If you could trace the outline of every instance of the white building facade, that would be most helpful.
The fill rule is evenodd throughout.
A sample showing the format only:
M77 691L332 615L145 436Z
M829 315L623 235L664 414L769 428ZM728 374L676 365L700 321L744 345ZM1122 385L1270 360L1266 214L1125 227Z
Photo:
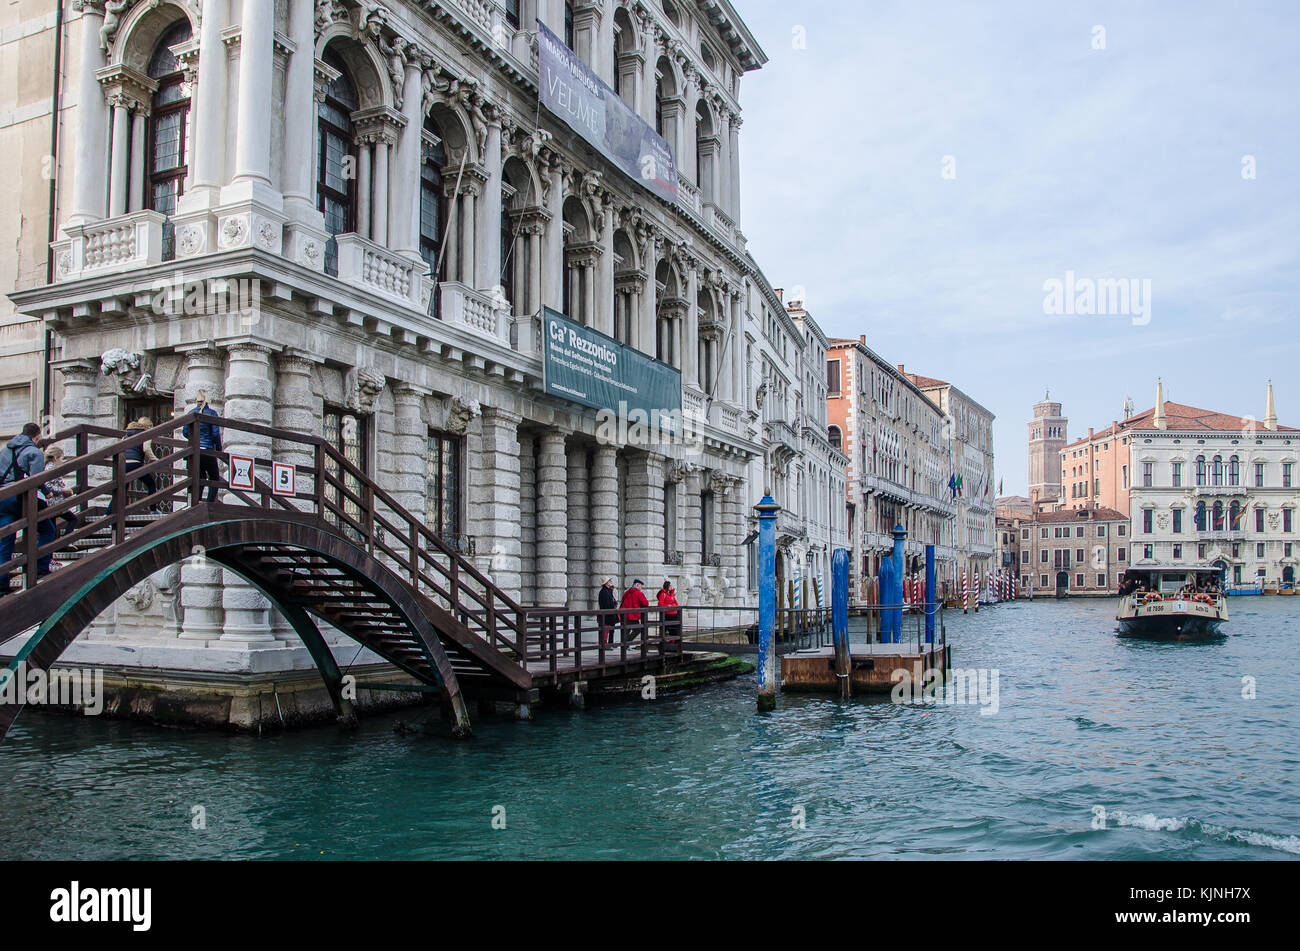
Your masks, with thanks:
M1168 414L1159 399L1150 425L1129 431L1131 563L1134 567L1157 564L1217 567L1223 572L1227 586L1250 588L1294 585L1300 561L1300 514L1300 430L1278 425L1271 384L1269 383L1264 420L1204 412L1193 421Z
M187 0L74 0L70 21L71 128L57 161L59 234L53 245L55 280L13 293L18 308L53 331L57 426L168 418L204 389L221 414L329 439L525 604L592 607L601 579L675 581L683 605L748 601L744 538L778 446L803 444L793 425L799 355L768 381L754 358L762 312L795 327L745 247L739 224L739 83L766 58L727 0L705 4L549 0L358 3L348 0L205 0L201 8ZM148 643L150 666L250 671L311 666L308 657L257 591L220 569L185 565L140 598L121 602L78 645ZM681 372L681 398L699 438L648 445L604 438L597 411L543 393L539 327L544 305ZM661 199L607 161L538 104L537 18L559 36L672 147L679 168L676 200ZM256 292L253 307L206 306L219 283ZM269 441L234 435L225 449L271 456ZM779 399L792 416L768 419Z

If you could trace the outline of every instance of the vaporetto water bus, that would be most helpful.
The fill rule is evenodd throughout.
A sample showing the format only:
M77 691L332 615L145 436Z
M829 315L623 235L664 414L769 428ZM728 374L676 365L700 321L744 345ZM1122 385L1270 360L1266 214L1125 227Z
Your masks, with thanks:
M1221 572L1214 568L1189 568L1185 566L1153 566L1127 569L1119 600L1117 636L1124 637L1184 641L1224 636L1219 628L1228 620L1227 604L1221 585Z

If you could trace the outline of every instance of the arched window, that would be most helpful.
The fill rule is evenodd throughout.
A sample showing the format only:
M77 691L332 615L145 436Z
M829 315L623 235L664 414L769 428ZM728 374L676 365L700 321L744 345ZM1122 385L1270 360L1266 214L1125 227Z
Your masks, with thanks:
M835 450L840 450L842 446L842 435L839 427L832 425L828 427L828 438L831 445Z
M323 56L324 62L339 73L338 77L326 87L324 100L318 104L318 123L317 190L318 208L324 216L326 230L330 236L326 249L325 270L331 274L337 274L337 246L334 236L356 230L356 157L351 114L357 110L359 102L355 88L341 59L332 49L327 48Z
M1195 527L1198 532L1206 531L1206 504L1203 500L1197 502L1194 518Z
M1234 455L1230 458L1229 465L1229 486L1238 486L1240 483L1240 464L1238 456Z
M424 121L424 141L420 188L420 254L429 266L436 288L441 280L440 270L443 238L446 220L445 201L443 191L443 170L446 160L445 148L441 130L431 116ZM432 315L438 316L437 304L439 296L435 291L430 305Z
M182 192L187 170L186 157L190 98L181 67L170 49L191 39L191 28L188 20L183 20L167 30L159 42L148 66L148 76L159 84L152 97L146 148L146 206L169 217L175 213L177 200ZM174 238L171 221L164 224L162 252L165 259L174 257Z
M1223 462L1221 456L1217 455L1213 457L1212 470L1212 484L1215 486L1223 486Z
M1224 507L1222 501L1216 501L1213 506L1213 514L1212 529L1215 531L1222 531L1224 528Z
M1196 485L1201 486L1206 485L1206 460L1204 455L1197 455L1195 462L1195 473Z
M1239 501L1234 500L1230 503L1229 510L1229 519L1228 528L1236 530L1239 526L1238 524L1242 511Z
M620 7L615 11L613 23L613 86L616 94L632 107L636 106L639 65L635 57L636 47L636 32L629 14L626 8Z

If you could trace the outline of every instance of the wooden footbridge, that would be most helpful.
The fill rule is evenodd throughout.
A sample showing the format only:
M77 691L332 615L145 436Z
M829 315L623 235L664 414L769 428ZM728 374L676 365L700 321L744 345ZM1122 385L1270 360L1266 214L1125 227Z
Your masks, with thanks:
M574 688L589 678L629 676L660 669L681 652L681 640L649 611L644 622L603 637L607 613L523 607L333 446L318 437L210 415L201 418L226 430L226 444L239 432L273 446L278 458L295 460L294 495L277 494L271 487L272 458L254 458L251 489L203 478L203 456L226 457L200 448L196 414L190 413L135 434L84 424L53 435L49 441L73 446L68 461L0 489L0 502L20 514L0 534L17 540L12 558L0 565L0 644L36 628L7 667L48 670L83 628L134 586L168 565L199 557L237 574L260 591L291 625L314 659L341 721L355 719L336 663L317 622L325 622L430 689L436 688L457 736L471 732L465 697L529 703L544 689ZM70 513L78 517L72 528L41 545L39 524ZM0 739L22 709L22 690L14 702L0 704ZM37 494L48 480L63 478L72 494L45 502ZM131 469L126 453L149 443L159 458ZM43 573L40 566L52 555L59 569Z

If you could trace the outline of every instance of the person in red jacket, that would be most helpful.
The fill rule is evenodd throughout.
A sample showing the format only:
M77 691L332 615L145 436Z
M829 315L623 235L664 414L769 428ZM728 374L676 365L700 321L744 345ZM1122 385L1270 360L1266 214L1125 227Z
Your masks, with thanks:
M665 610L660 612L662 627L662 636L667 639L679 638L681 627L680 612L676 610ZM657 593L657 603L661 608L678 607L679 605L672 583L666 580L661 588Z
M649 603L642 589L643 582L637 578L633 583L624 593L619 606L621 611L626 611L622 617L622 626L623 640L628 641L630 632L634 637L636 632L643 629L643 615L638 609L648 608Z

